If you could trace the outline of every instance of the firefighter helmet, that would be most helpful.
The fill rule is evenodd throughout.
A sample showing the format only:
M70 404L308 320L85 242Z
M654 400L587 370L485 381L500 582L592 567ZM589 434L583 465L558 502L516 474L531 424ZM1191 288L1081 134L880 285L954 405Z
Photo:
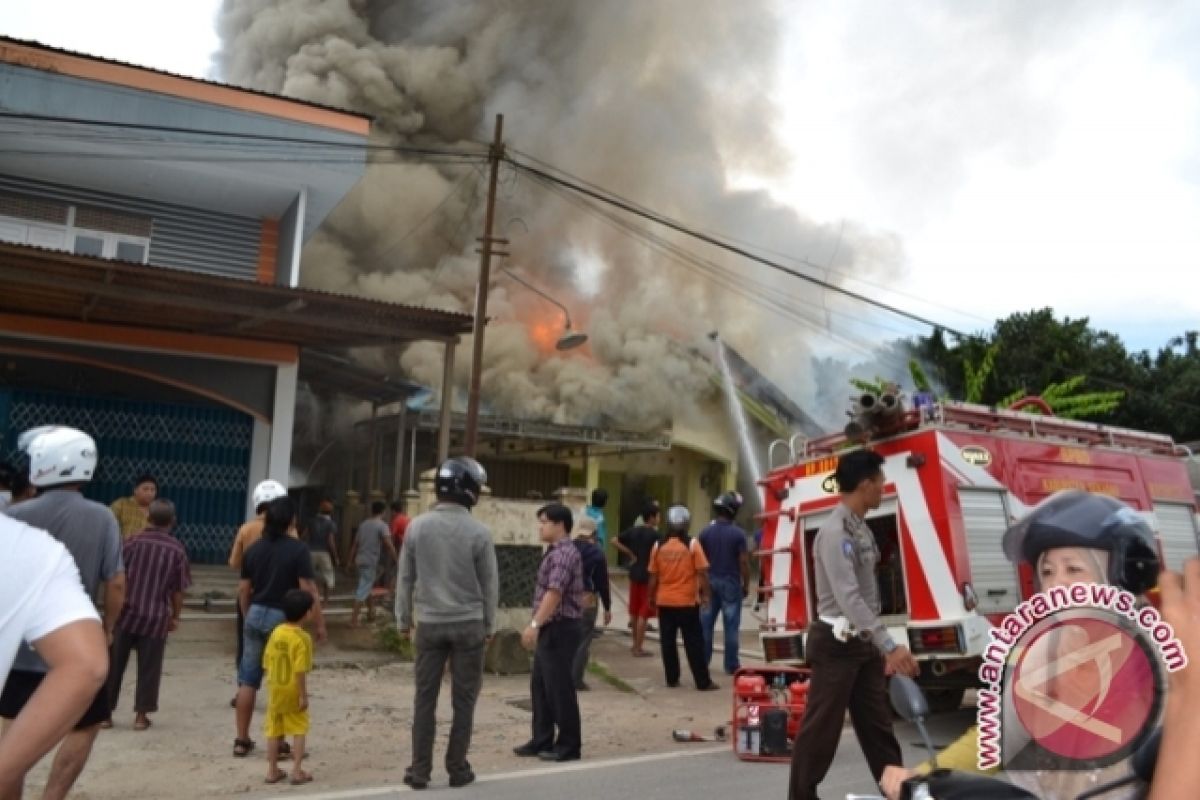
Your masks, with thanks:
M438 499L457 503L467 508L474 507L478 502L487 479L487 472L475 459L463 456L451 458L442 463L437 472L435 480L435 488Z
M1160 568L1153 532L1143 517L1127 505L1111 497L1079 491L1064 491L1053 495L1038 505L1025 517L1006 531L1003 540L1004 551L1011 561L1023 560L1034 565L1042 553L1055 547L1078 547L1102 550L1109 553L1108 582L1135 594L1141 594L1155 586Z
M731 518L736 517L743 504L743 499L741 495L733 490L722 494L714 500L713 506L716 511L726 513Z
M30 483L41 488L59 485L85 483L92 480L98 460L97 448L94 440L90 435L74 428L53 426L28 430L18 438L18 445L28 453L30 461Z
M667 521L668 529L672 531L683 532L687 532L690 527L691 517L689 509L685 506L676 504L669 507L667 514Z

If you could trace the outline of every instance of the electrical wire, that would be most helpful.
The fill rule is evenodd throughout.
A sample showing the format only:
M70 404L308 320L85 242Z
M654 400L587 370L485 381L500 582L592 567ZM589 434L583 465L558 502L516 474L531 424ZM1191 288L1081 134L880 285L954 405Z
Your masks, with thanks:
M842 336L830 328L800 313L798 309L780 300L777 289L736 274L685 250L615 214L610 209L589 207L587 200L553 183L542 183L543 187L633 237L667 258L688 268L700 270L711 281L719 286L777 314L783 318L801 325L829 339L870 358L878 355L859 341ZM798 298L787 298L802 303Z
M382 261L390 256L415 234L456 196L466 183L469 178L480 175L477 168L473 171L467 171L452 187L443 199L405 233L391 243L385 245L377 255L373 256L374 260Z
M693 229L671 218L643 209L619 196L590 188L579 183L556 176L543 169L537 168L506 157L516 168L625 211L647 219L689 237L740 256L783 273L896 315L935 329L941 329L961 338L966 338L967 334L925 317L809 275L754 253L741 246L733 245L713 236Z
M111 129L204 136L224 141L263 142L263 143L301 145L331 149L370 150L385 150L416 155L439 155L460 156L486 159L488 152L486 148L474 151L387 144L383 145L366 142L341 142L333 140L193 128L42 115L0 111L0 119L6 119L42 123L55 123L67 125L79 125L97 129Z
M726 281L732 281L732 289L744 296L749 296L751 286L756 290L750 299L780 307L780 288L731 270L685 249L646 229L635 225L608 209L598 206L585 198L570 193L562 187L533 178L544 188L573 202L588 213L597 216L626 233L640 240L685 266L700 269L710 275L714 274ZM832 314L905 336L913 336L914 330L896 328L841 312L829 310ZM784 299L818 311L816 306L801 298L785 294ZM816 324L813 319L805 317L804 321L809 324ZM820 311L827 311L823 306Z
M752 249L758 252L779 257L794 264L838 275L842 280L851 281L887 292L922 304L981 321L990 325L995 321L982 316L963 311L954 307L933 302L921 297L835 269L830 266L817 264L808 259L779 251L726 233L694 228L699 232L724 241ZM662 216L652 209L611 192L603 187L572 174L536 157L508 146L509 151L549 171L557 173L571 181L579 183L595 191L625 202L647 214L657 217ZM839 230L838 247L835 247L835 257L841 241L841 230ZM945 330L946 326L938 325Z

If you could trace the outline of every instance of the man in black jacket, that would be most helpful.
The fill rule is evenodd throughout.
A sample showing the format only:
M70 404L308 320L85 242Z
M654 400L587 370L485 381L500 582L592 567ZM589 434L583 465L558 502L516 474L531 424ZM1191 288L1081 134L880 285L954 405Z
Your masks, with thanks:
M612 620L608 569L604 554L596 542L596 522L589 517L584 516L579 520L574 545L581 555L584 590L584 610L582 622L582 638L573 662L573 676L577 691L585 691L589 689L584 680L584 674L589 660L590 648L601 604L604 611L604 626L608 626Z

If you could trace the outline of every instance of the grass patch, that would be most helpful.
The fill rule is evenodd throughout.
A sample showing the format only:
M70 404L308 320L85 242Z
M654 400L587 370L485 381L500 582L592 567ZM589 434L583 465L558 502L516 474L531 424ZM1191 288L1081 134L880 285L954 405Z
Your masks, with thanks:
M636 694L636 690L629 684L608 669L603 663L593 660L588 663L587 669L587 673L611 686L619 691L627 693Z
M400 661L411 662L415 660L415 648L411 638L402 636L394 625L385 625L377 628L376 638L379 649L396 655Z

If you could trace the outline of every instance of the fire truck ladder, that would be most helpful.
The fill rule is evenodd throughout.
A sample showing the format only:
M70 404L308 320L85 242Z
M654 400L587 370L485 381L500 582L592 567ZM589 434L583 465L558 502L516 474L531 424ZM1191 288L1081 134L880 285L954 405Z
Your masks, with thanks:
M912 432L923 427L958 428L989 432L1008 432L1040 439L1051 439L1086 446L1106 446L1168 456L1182 455L1185 450L1166 435L1047 416L1036 415L1013 410L966 403L946 402L928 408L905 411L898 433ZM842 431L803 442L797 448L795 436L790 442L778 441L772 444L770 453L773 469L784 465L774 463L774 452L777 445L786 445L794 465L813 457L833 454L855 442Z

